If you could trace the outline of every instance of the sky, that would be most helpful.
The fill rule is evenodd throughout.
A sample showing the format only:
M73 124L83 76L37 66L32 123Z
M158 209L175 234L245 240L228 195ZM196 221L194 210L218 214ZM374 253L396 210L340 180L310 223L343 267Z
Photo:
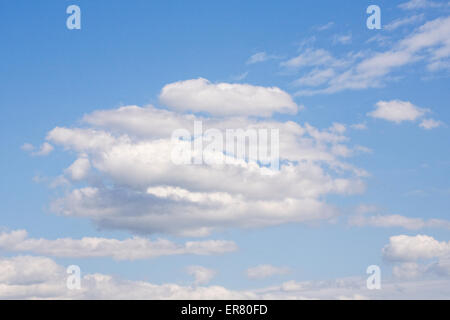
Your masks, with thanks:
M450 108L450 2L444 0L358 1L157 1L0 1L0 109L1 182L0 187L0 298L149 299L316 299L450 299ZM202 121L204 129L279 129L279 170L273 170L252 158L222 165L176 165L171 159L172 135L178 128L193 132L194 121ZM66 267L76 265L81 269L81 288L68 289ZM381 289L367 288L367 267L377 265L381 271ZM81 12L81 29L67 29L69 5L77 5ZM381 29L368 29L369 4L380 7Z

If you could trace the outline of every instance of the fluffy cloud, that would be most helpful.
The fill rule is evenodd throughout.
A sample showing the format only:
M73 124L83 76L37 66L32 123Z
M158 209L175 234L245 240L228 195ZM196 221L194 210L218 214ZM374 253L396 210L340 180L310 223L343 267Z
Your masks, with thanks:
M161 103L174 110L183 112L187 111L198 112L206 112L212 115L221 116L240 115L249 116L249 115L269 117L276 112L294 114L298 111L298 107L289 94L275 86L270 88L246 84L212 83L205 79L200 78L191 80L181 81L169 84L163 87L160 96Z
M29 152L34 156L45 156L49 154L53 151L54 147L50 144L48 142L44 142L39 149L35 151L35 148L32 144L28 143L23 144L21 147L22 150Z
M414 121L423 116L429 110L420 108L407 101L395 100L390 101L380 101L376 103L376 109L367 114L372 117L394 122L396 123L400 123L404 121Z
M432 237L425 235L408 236L406 235L390 236L389 244L384 247L382 251L385 258L394 261L415 261L421 259L428 259L445 256L450 254L450 242L440 242Z
M343 160L358 153L361 147L349 146L344 125L334 124L329 128L320 130L308 124L300 125L293 122L258 121L240 117L224 119L207 118L148 107L127 106L116 109L96 111L82 118L88 128L72 128L56 127L48 133L47 140L67 150L78 154L77 160L65 173L74 178L79 178L84 185L69 191L63 196L52 202L51 209L58 214L91 218L97 225L106 228L123 229L145 234L154 233L168 233L186 236L206 236L214 230L232 227L261 227L291 222L302 222L332 219L337 211L322 200L326 194L348 195L364 191L363 177L367 174ZM183 127L192 133L195 119L203 122L203 132L213 127L224 132L228 129L279 129L279 143L280 171L272 170L251 158L234 159L235 151L226 146L212 155L221 155L234 160L223 164L177 165L171 161L173 146L170 133ZM91 179L85 177L89 161ZM247 146L252 142L242 142Z
M183 286L171 283L159 284L143 281L131 281L99 273L89 274L82 273L81 288L76 290L69 290L66 285L68 275L64 267L45 257L38 257L22 256L24 257L0 258L0 299L178 299L209 299L233 300L282 299L442 299L450 296L450 281L445 279L431 280L396 281L384 279L381 290L367 290L366 285L366 277L343 278L334 280L298 282L294 281L289 281L276 286L253 290L231 290L221 286Z
M71 178L72 179L76 181L79 180L86 178L91 167L89 161L90 160L85 157L81 157L75 161L70 167L65 170L66 174L68 174Z
M187 273L193 276L195 280L195 284L198 285L203 285L208 283L213 279L216 274L215 270L210 269L200 266L191 266L187 267Z
M254 267L248 269L246 273L249 278L256 279L260 279L270 277L276 275L284 275L288 273L289 273L290 269L286 267L278 267L265 264L267 265L261 265Z
M220 254L230 252L237 250L236 243L229 241L215 240L186 242L183 246L167 240L161 239L154 241L138 237L122 240L110 239L94 237L86 237L79 239L64 238L53 240L27 238L27 233L24 229L14 231L0 233L0 249L12 252L25 252L57 257L83 258L92 257L110 257L117 260L131 260L155 258L159 256L188 254L203 255Z
M423 119L419 125L421 127L427 130L433 129L441 126L443 122L432 119Z
M393 275L398 278L410 279L425 278L444 278L450 276L450 242L439 241L430 236L424 235L409 236L405 235L399 235L390 237L389 244L384 247L382 252L385 259L395 263L393 270Z

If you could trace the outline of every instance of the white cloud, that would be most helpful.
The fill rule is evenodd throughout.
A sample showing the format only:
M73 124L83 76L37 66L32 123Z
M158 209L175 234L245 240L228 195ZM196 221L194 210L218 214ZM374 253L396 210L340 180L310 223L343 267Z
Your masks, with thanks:
M86 157L80 157L69 167L65 170L66 174L68 174L71 178L71 179L76 181L79 180L86 178L91 167L89 159Z
M384 247L382 251L385 258L394 261L415 261L421 259L428 259L445 256L450 254L450 242L440 242L432 237L425 235L408 236L406 235L391 236L390 239L389 244Z
M278 267L266 264L265 265L261 265L247 269L247 276L252 279L261 279L270 277L276 275L284 275L289 273L290 269L286 267Z
M54 147L50 144L48 142L44 142L39 149L40 150L35 151L34 152L35 148L32 144L28 143L23 144L21 147L22 150L29 152L34 156L45 156L51 153L54 149Z
M433 129L441 126L442 124L442 122L432 119L423 119L419 125L421 127L427 130Z
M63 238L53 240L28 238L26 230L16 230L9 232L4 232L0 233L0 249L12 252L24 252L57 257L83 258L94 257L110 257L117 260L133 260L154 258L159 256L189 254L200 255L207 255L228 253L237 250L237 245L231 241L216 240L198 241L191 241L181 245L167 240L161 239L153 241L140 237L135 237L123 240L112 239L93 237L85 237L81 239Z
M28 143L24 143L21 147L21 149L25 151L30 152L34 150L34 146L32 144Z
M338 44L348 44L352 42L352 35L350 34L346 34L348 35L335 35L333 38L333 43Z
M78 154L77 158L87 159L97 176L95 184L86 177L80 181L86 184L82 187L73 189L51 203L51 210L62 215L85 217L93 220L99 227L127 230L140 233L167 233L189 236L205 236L217 229L236 227L248 228L275 225L291 222L302 222L332 219L338 211L323 201L322 197L328 194L344 195L364 192L364 183L362 179L367 173L342 160L361 150L360 146L349 146L344 125L334 124L329 128L320 130L308 124L302 126L293 122L256 121L244 118L218 119L202 118L187 114L180 114L148 106L144 108L131 106L110 110L96 111L82 118L89 128L70 128L57 127L48 133L47 139L68 152L74 151ZM171 160L172 145L170 136L174 129L185 128L192 133L194 120L203 120L204 131L210 128L226 129L277 128L280 132L280 159L282 164L280 170L273 172L251 160L242 160L220 165L175 165ZM229 153L235 151L224 149ZM97 183L102 180L108 183Z
M249 72L247 71L232 77L233 80L238 81L244 80L248 76Z
M399 7L406 10L410 10L428 8L436 8L448 5L447 3L439 3L434 1L428 0L410 0L410 1L400 4Z
M335 23L332 21L330 22L329 22L323 25L317 27L316 30L318 31L322 31L327 30L334 26Z
M278 59L280 57L273 55L269 55L265 52L259 52L254 54L247 60L246 64L252 64L259 63L274 59Z
M290 59L281 63L281 66L285 67L294 68L298 68L316 66L330 65L334 65L339 63L329 52L323 49L314 49L308 48L298 56Z
M358 124L354 124L350 126L352 129L359 130L367 130L367 125L364 123L356 123Z
M416 230L424 228L445 228L450 230L450 221L443 220L439 219L433 219L425 220L421 218L411 218L396 214L392 215L370 215L358 214L349 218L349 224L355 226L364 226L383 227L387 228L394 227L399 227L411 230Z
M202 266L190 266L188 267L187 268L187 272L188 274L193 276L195 280L195 284L198 285L203 285L208 283L215 277L216 273L214 270L206 268Z
M375 104L377 108L373 111L367 114L372 117L394 122L396 123L400 123L404 121L414 121L423 116L423 115L430 110L420 108L407 101L395 100L389 101L380 101Z
M100 273L85 274L82 269L81 290L70 290L66 288L67 274L65 268L48 258L24 256L10 258L0 257L0 299L147 299L156 299L233 300L288 299L443 299L450 297L450 281L443 278L435 280L397 280L383 279L382 290L368 290L366 286L366 279L365 275L361 277L343 278L332 280L298 282L291 280L276 286L252 290L233 290L220 286L183 286L171 283L155 284L145 281L131 281ZM445 271L446 265L435 265L436 270Z
M450 276L450 242L439 241L430 236L424 235L409 236L405 235L391 236L389 244L384 247L382 251L384 258L395 263L393 270L393 275L398 278L408 279L429 278L436 278L436 276L442 279L446 277Z
M368 52L351 53L341 60L334 59L328 52L321 49L311 51L305 56L301 55L288 61L284 65L299 66L315 66L319 65L325 68L335 68L336 76L328 80L321 88L300 90L295 94L296 96L334 93L345 90L356 90L380 87L393 78L392 73L405 66L424 61L429 72L438 71L440 67L448 65L450 57L450 40L448 36L450 32L450 17L443 17L427 22L396 43L389 49L383 52L372 53Z
M321 85L326 82L330 79L335 76L335 72L333 68L330 68L326 69L315 69L310 72L304 76L300 78L295 81L294 82L295 85L304 86L317 86Z
M207 112L213 115L221 116L240 115L247 116L251 115L268 117L276 112L294 114L298 111L298 107L289 94L282 90L276 87L267 87L255 86L247 84L240 84L220 83L214 84L205 79L200 78L191 80L181 81L169 84L163 87L160 96L161 103L174 110L182 112L190 111L195 112Z
M392 272L394 276L398 278L411 279L417 278L423 274L423 271L420 265L414 262L406 262L393 266Z
M396 19L383 27L383 29L390 31L392 31L400 27L407 25L414 24L424 19L424 14L420 14L418 15L414 15L409 17Z

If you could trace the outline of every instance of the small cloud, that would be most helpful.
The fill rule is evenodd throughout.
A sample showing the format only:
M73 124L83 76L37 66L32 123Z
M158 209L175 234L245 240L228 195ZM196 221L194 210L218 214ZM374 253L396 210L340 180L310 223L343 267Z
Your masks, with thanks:
M54 147L50 144L46 142L44 143L43 143L38 151L33 151L36 149L35 148L32 144L28 143L23 144L21 147L22 150L29 152L34 156L44 156L49 154L53 151Z
M40 148L37 152L33 152L32 154L38 156L45 156L49 154L53 151L54 147L50 144L46 142L42 144Z
M394 30L405 25L413 24L420 21L424 19L424 14L419 14L421 15L414 15L410 17L397 19L388 24L383 27L383 29L390 31Z
M233 81L239 81L243 80L248 77L249 72L248 71L241 74L234 76L232 78Z
M352 35L350 34L346 35L335 35L333 39L333 43L336 44L347 44L351 43L352 39Z
M366 130L368 129L366 124L364 123L356 123L358 124L354 124L350 126L352 129L357 130Z
M381 35L379 33L374 36L373 36L366 41L366 43L371 43L376 42L378 45L383 46L387 45L388 44L390 40L389 37Z
M192 276L194 277L196 286L197 285L203 285L209 283L216 274L215 270L210 269L200 266L191 266L187 267L187 273Z
M274 55L269 55L265 52L259 52L254 54L247 60L246 64L252 64L259 63L274 59L279 59L279 57Z
M427 130L430 130L438 127L442 125L442 123L443 122L432 119L425 119L418 125L421 127Z
M30 152L34 150L34 146L32 144L28 143L24 143L21 147L22 150L25 151Z
M326 24L319 26L315 29L318 31L324 31L329 29L334 26L335 23L332 21Z
M421 117L430 110L420 108L407 101L395 100L390 101L380 101L375 104L377 108L373 111L367 114L371 117L381 119L397 123L400 123L404 121L414 121Z
M447 4L443 3L439 3L429 0L410 0L410 1L403 3L399 5L400 8L406 10L422 9L427 8L437 8L439 7L448 6L448 2Z
M247 269L247 275L249 278L256 279L261 279L270 277L276 275L284 275L290 272L290 269L286 267L278 267L270 265L261 265Z

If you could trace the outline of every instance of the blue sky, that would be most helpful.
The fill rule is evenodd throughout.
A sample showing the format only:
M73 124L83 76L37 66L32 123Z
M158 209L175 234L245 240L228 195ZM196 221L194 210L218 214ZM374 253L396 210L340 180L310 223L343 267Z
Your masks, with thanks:
M450 275L450 236L449 133L450 7L448 1L319 1L304 3L300 1L163 1L60 1L56 2L2 1L0 11L1 148L0 221L0 272L7 263L15 263L18 271L25 266L15 257L26 256L30 265L43 258L58 270L72 264L79 265L83 275L101 274L131 281L143 280L156 285L177 284L181 295L202 285L215 294L211 286L221 286L234 298L246 294L304 297L324 297L320 284L307 290L284 290L283 284L354 278L363 289L333 289L333 296L414 298L414 291L397 292L389 285L425 287L424 297L449 298L450 292L431 285L436 281L447 288ZM167 110L169 119L193 113L187 107L194 81L200 78L209 80L201 85L209 91L226 82L245 96L247 89L278 87L299 110L285 114L276 108L279 96L273 96L273 113L268 117L235 113L224 117L217 113L228 96L224 95L194 115L221 121L240 116L244 123L272 121L281 126L289 120L306 129L306 123L340 141L325 146L320 138L309 136L316 144L310 154L321 151L336 159L307 162L313 172L320 167L324 175L311 178L311 184L301 187L302 179L310 179L308 173L258 196L268 199L314 200L333 208L333 218L323 216L325 207L313 213L314 218L306 222L294 215L278 224L276 216L283 213L282 204L249 227L244 212L241 220L223 219L222 226L202 216L210 212L195 207L193 223L197 227L214 226L208 234L185 236L190 220L179 220L179 203L158 199L169 215L174 209L175 215L159 227L125 219L131 213L122 207L134 203L141 212L156 210L141 193L159 181L194 192L223 192L243 198L246 206L252 204L251 190L234 195L231 187L187 177L173 177L150 158L152 177L144 189L139 177L122 170L126 165L145 158L123 159L138 144L153 141L159 133L137 138L130 108L114 122L110 120L121 107L138 106L138 118L150 117L143 130L163 131L169 124L154 119L160 110ZM66 253L65 243L13 242L13 230L26 230L30 239L47 239L91 237L122 240L137 236L152 241L163 239L182 245L189 241L223 240L234 244L235 249L217 254L174 254L142 259L115 259L105 252L101 258ZM379 264L387 287L377 292L365 289L366 267ZM100 155L118 156L102 143L87 147L101 132L112 135L116 142L123 164L109 163ZM66 201L72 192L85 188L98 188L106 198L93 198L88 211L82 198L79 203ZM47 295L94 298L102 284L88 279L81 293L68 292L65 288ZM66 8L73 3L81 7L81 30L66 29ZM366 8L373 3L380 7L382 30L368 30ZM326 178L334 186L341 177L349 184L338 192L324 191L305 198L299 195L322 187ZM78 159L88 159L90 171L77 180L67 169ZM78 130L96 130L83 147L75 148ZM256 279L246 275L249 268L272 265L272 270ZM339 162L366 172L360 176L347 167L340 172L331 168ZM168 90L167 98L161 91L172 84L185 88L181 93ZM116 212L114 217L96 218L105 207ZM118 145L119 136L132 138L130 146ZM39 279L64 283L36 270ZM142 297L166 297L162 294L143 290ZM241 97L243 109L259 108ZM49 152L38 152L45 142L51 145ZM195 277L189 271L189 266L199 266ZM41 252L46 245L54 250L47 255ZM342 131L330 129L335 124L343 125ZM236 188L246 183L235 177ZM206 274L207 281L201 281L199 274ZM102 297L116 297L106 291ZM224 215L233 213L222 207Z

